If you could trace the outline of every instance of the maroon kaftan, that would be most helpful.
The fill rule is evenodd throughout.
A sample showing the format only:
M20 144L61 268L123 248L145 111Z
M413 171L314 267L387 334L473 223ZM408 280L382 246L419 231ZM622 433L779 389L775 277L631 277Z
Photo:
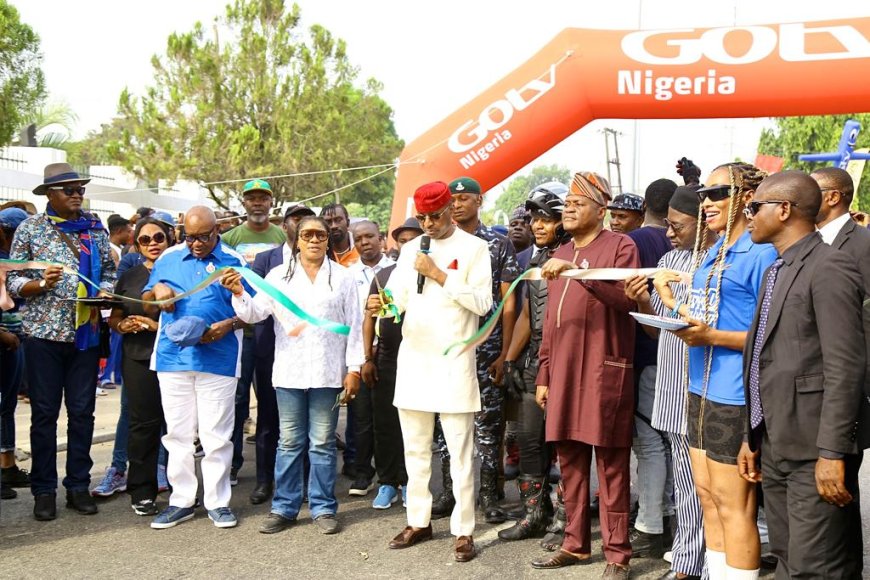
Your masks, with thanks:
M603 447L630 447L632 440L633 413L635 404L632 364L635 340L635 323L628 313L636 305L624 295L623 282L595 281L583 282L561 278L549 283L547 304L539 362L537 384L549 387L547 406L546 441L572 440ZM553 257L571 261L579 267L598 268L636 268L640 267L637 248L628 236L604 230L586 247L575 249L573 242L556 249Z

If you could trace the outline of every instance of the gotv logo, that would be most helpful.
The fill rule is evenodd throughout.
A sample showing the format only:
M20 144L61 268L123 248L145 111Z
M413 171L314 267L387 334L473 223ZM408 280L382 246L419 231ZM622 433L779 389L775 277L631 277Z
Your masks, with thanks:
M695 29L679 29L631 32L624 37L621 44L624 53L635 61L652 65L685 65L699 62L704 57L716 63L727 65L738 65L758 62L766 58L778 48L780 57L786 62L800 62L866 58L870 57L870 41L859 31L850 25L806 27L802 22L775 26L750 26L709 29L696 38L688 37ZM742 55L731 54L726 48L725 43L727 35L739 32L751 35L751 45ZM646 41L652 37L669 37L664 44L675 49L667 54L652 54L646 47ZM821 52L814 47L820 42L838 47ZM807 52L807 40L814 44L813 51ZM831 43L831 37L838 42Z
M515 112L524 110L556 86L556 65L552 64L549 70L549 79L534 78L518 89L511 89L506 92L504 98L496 101L483 108L477 120L469 120L459 127L450 137L448 141L448 148L455 153L463 153L472 149L486 139L492 131L497 131L511 120ZM491 147L478 152L480 160L485 160L492 151L510 137L510 133L506 130L497 134L491 142L487 143Z

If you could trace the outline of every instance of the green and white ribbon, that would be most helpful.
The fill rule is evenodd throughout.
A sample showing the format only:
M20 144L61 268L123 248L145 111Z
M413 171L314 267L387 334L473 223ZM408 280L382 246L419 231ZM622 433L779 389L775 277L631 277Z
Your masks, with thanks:
M500 318L506 299L513 293L520 282L524 280L532 281L541 279L541 268L529 268L511 284L501 302L492 314L476 333L467 339L450 344L443 354L448 355L455 349L460 349L455 353L458 356L482 344L488 339ZM581 269L568 269L561 273L560 277L578 280L604 280L613 281L624 280L637 275L652 277L661 270L657 268L601 268Z
M233 268L223 267L216 270L192 289L166 300L154 301L147 301L120 295L102 290L98 284L69 267L59 263L0 259L0 273L4 274L9 271L18 270L43 270L52 266L61 267L65 273L77 276L84 282L111 297L131 302L160 306L171 304L201 291L213 283L219 281L225 271L232 269L237 270L248 283L258 291L262 292L299 319L316 327L347 336L351 330L349 326L314 316L305 311L280 290L248 268L244 267Z

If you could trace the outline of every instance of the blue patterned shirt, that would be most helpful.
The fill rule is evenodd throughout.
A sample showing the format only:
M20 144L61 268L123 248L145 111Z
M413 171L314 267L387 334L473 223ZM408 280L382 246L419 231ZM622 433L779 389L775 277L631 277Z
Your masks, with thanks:
M76 298L78 278L65 273L59 282L51 291L27 298L22 314L24 332L29 336L59 342L74 342L75 336L76 304L70 300ZM78 258L62 238L59 231L44 213L27 218L16 230L9 257L14 260L43 261L61 263L78 272ZM108 236L105 230L92 230L91 234L96 243L101 263L101 280L97 281L103 290L111 291L114 285L116 266L111 256ZM19 298L21 289L28 282L42 280L41 271L23 270L10 272L7 277L7 288L12 297Z

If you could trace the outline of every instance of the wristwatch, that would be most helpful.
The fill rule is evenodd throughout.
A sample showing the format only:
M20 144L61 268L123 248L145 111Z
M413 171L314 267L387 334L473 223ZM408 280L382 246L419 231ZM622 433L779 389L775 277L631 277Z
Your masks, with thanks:
M47 284L45 279L41 279L40 281L39 279L38 285L41 290L47 290Z

